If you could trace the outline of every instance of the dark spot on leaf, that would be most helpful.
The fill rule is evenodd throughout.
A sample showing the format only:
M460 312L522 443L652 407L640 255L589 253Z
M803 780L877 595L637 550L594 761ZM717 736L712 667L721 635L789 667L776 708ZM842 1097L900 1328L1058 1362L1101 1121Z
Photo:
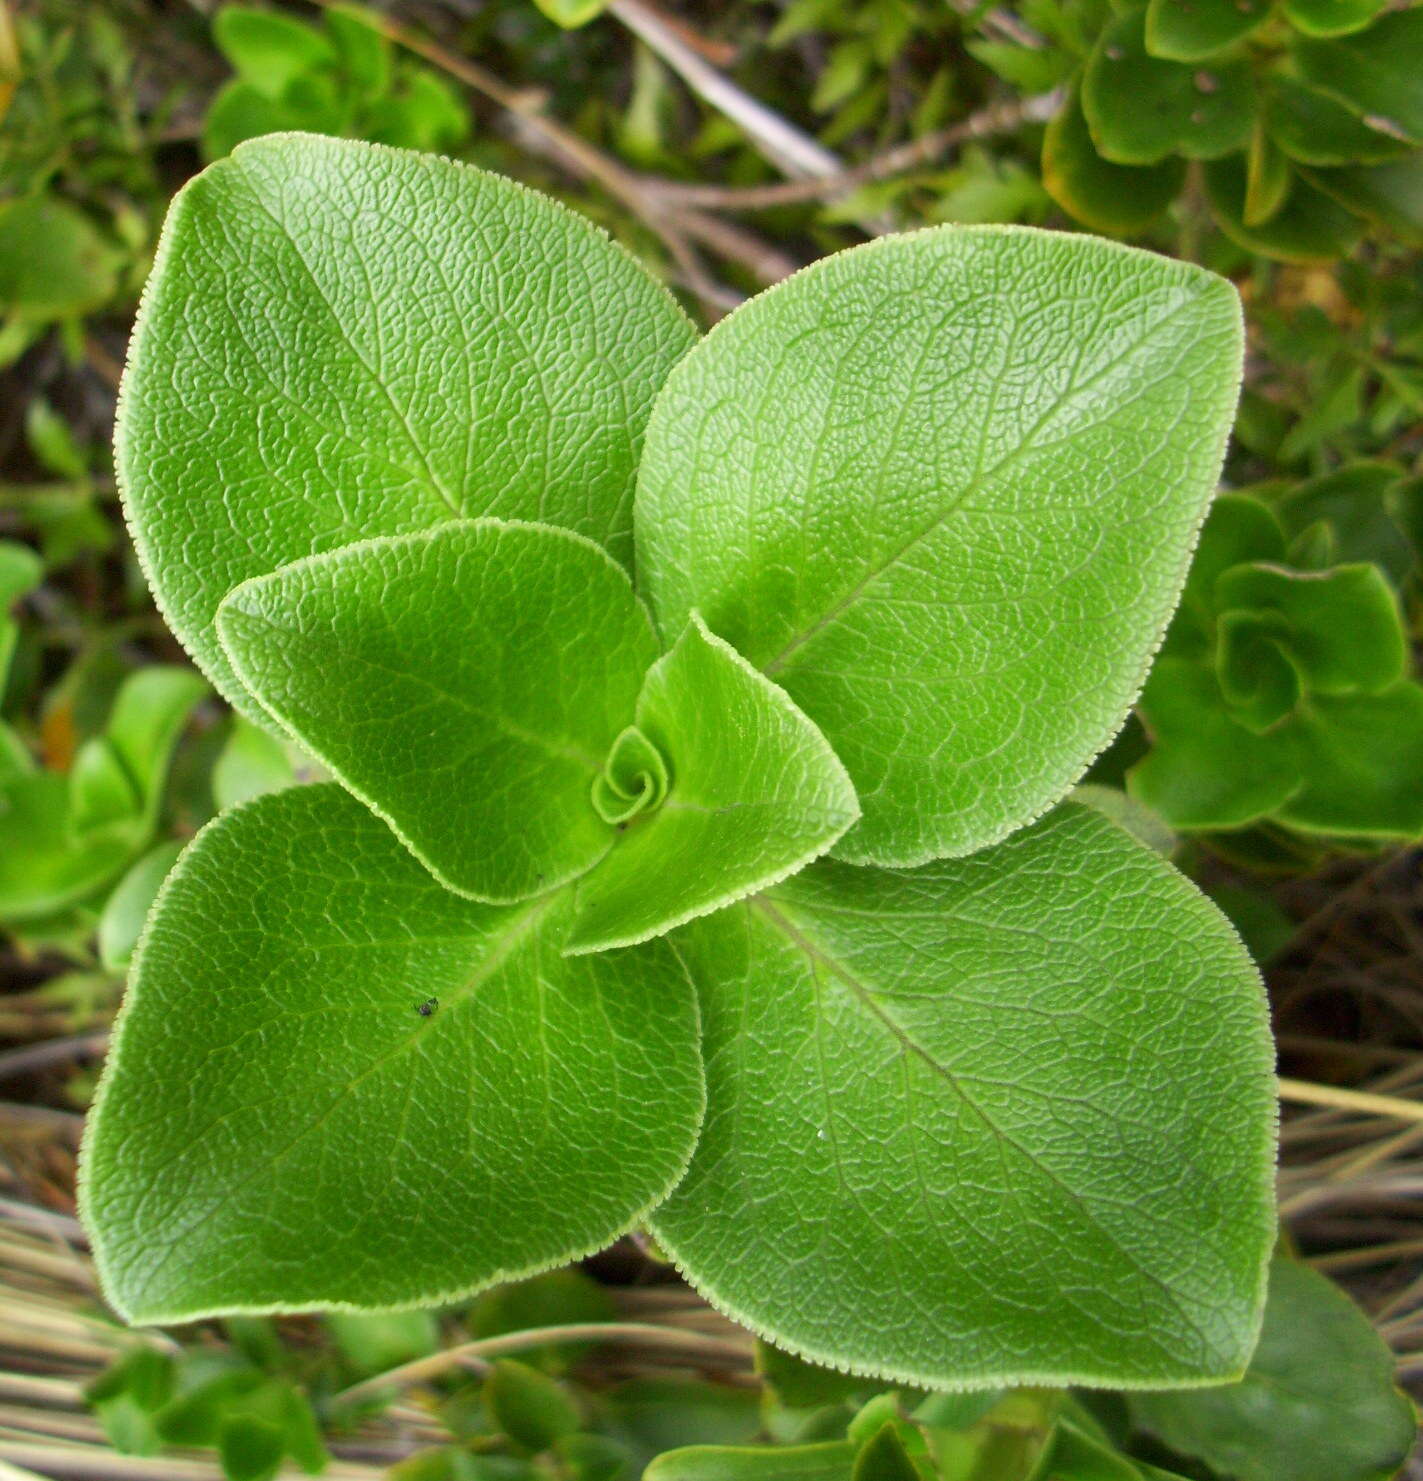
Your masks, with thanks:
M416 1010L419 1016L426 1018L432 1017L438 1007L438 998L433 996L416 1006Z

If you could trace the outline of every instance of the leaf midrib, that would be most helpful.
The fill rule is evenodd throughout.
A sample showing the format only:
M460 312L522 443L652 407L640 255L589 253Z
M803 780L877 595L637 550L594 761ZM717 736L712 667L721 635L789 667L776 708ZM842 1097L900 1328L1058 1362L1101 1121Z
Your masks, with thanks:
M937 510L930 522L915 532L879 564L872 566L852 588L786 643L776 655L760 667L769 678L782 672L795 653L826 629L834 625L879 579L893 569L917 546L941 529L960 509L966 501L1019 460L1034 451L1036 435L1078 395L1117 371L1184 309L1197 303L1197 295L1185 295L1166 312L1154 320L1135 342L1084 381L1076 382L1044 412L1024 435L1018 445L990 468L975 473L958 493Z
M951 1089L967 1110L980 1121L990 1135L1007 1146L1061 1190L1100 1234L1118 1251L1129 1266L1158 1289L1177 1310L1187 1327L1198 1335L1204 1347L1220 1356L1212 1339L1193 1318L1184 1301L1167 1281L1144 1266L1101 1222L1087 1200L1033 1152L1001 1128L967 1091L951 1069L937 1060L878 1001L873 988L863 982L789 918L783 901L779 908L764 894L751 897L747 906L757 910L799 950L814 967L823 969L849 990L853 998L892 1036L906 1054L917 1058Z

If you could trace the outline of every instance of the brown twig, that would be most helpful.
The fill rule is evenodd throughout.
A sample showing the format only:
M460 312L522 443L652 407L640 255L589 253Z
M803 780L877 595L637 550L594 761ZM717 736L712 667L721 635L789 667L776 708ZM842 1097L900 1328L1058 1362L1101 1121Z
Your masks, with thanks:
M676 204L735 210L760 209L834 198L861 186L937 163L950 151L971 141L1010 132L1026 123L1045 123L1061 106L1062 92L1057 91L986 108L959 122L887 150L858 165L848 167L833 176L748 187L729 187L686 184L672 180L641 177L641 186Z

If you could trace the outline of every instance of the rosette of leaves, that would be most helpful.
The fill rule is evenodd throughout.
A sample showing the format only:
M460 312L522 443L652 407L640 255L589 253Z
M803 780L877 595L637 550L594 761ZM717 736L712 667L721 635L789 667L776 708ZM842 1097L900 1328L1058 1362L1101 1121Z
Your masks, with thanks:
M1274 507L1246 494L1224 495L1212 509L1181 605L1139 703L1152 749L1128 774L1129 791L1181 830L1237 829L1266 820L1304 832L1363 840L1409 839L1423 833L1423 688L1411 677L1407 636L1394 586L1412 570L1412 552L1388 494L1409 487L1389 465L1364 464L1295 488Z
M1224 233L1249 251L1292 262L1328 261L1348 251L1370 223L1416 242L1423 233L1423 8L1390 9L1377 0L1153 0L1148 4L1098 12L1102 26L1089 41L1047 6L1039 7L1061 45L1047 68L1027 49L1003 43L974 43L970 48L1001 75L1043 88L1060 81L1068 86L1067 100L1046 131L1042 155L1043 181L1061 207L1093 229L1127 236L1147 229L1182 191L1190 164L1200 161L1211 212Z
M1110 243L1015 228L946 228L883 241L822 261L739 309L700 342L673 300L624 252L574 214L511 182L445 161L307 135L248 143L187 186L174 204L131 354L117 440L117 464L140 555L166 620L235 707L323 762L334 781L262 795L209 824L174 868L149 918L83 1156L82 1201L109 1300L132 1322L178 1321L204 1313L429 1304L593 1251L641 1220L712 1302L790 1350L897 1381L973 1386L1013 1381L1175 1386L1237 1376L1254 1346L1273 1222L1270 1048L1258 976L1225 919L1170 865L1095 812L1058 802L1123 721L1170 615L1213 487L1239 383L1242 326L1234 290L1211 273Z
M319 27L277 11L231 4L218 10L213 23L213 39L237 73L214 97L203 126L203 151L208 160L220 158L244 140L282 129L299 129L426 150L449 150L464 142L469 132L469 116L463 101L436 72L407 58L395 57L376 17L356 6L327 7Z

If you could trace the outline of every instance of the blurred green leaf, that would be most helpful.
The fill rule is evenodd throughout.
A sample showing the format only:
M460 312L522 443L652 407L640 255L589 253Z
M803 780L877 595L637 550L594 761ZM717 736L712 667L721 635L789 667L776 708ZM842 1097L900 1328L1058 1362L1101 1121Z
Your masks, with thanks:
M323 1318L339 1350L357 1378L370 1376L430 1354L438 1348L440 1340L439 1325L433 1313L425 1309L385 1313L330 1312Z
M541 12L558 25L570 29L583 26L601 14L607 7L609 0L533 0Z
M1145 12L1126 12L1104 31L1085 69L1082 86L1082 104L1095 147L1109 161L1125 165L1154 165L1177 153L1193 159L1213 159L1243 149L1249 141L1256 103L1253 73L1247 63L1234 61L1188 65L1151 56L1145 46Z
M314 27L280 11L259 9L247 6L227 5L218 10L213 22L214 41L242 79L268 97L277 99L299 75L336 60L336 52L327 37Z
M157 845L131 866L111 893L100 916L98 935L100 960L106 969L119 973L128 967L144 923L157 892L183 847L181 841L171 840Z
M1075 89L1048 125L1044 139L1041 166L1044 186L1063 209L1087 226L1106 233L1127 235L1140 231L1160 216L1178 193L1185 178L1185 163L1177 158L1167 159L1158 165L1146 167L1122 166L1103 159L1092 142L1078 93Z
M578 1410L569 1396L557 1382L532 1367L510 1359L502 1359L494 1364L484 1386L485 1401L498 1427L515 1443L534 1453L546 1450L560 1437L576 1432L580 1425Z
M857 1448L844 1441L803 1446L746 1448L717 1446L697 1446L669 1451L657 1457L647 1468L642 1481L852 1481Z
M1331 39L1298 39L1294 49L1295 62L1305 78L1348 103L1360 114L1377 117L1385 131L1401 135L1416 144L1423 144L1423 69L1418 62L1423 53L1423 8L1412 7L1386 14L1366 29Z
M1294 26L1309 36L1328 37L1348 34L1366 27L1388 4L1388 0L1283 0L1283 13Z
M1296 177L1285 200L1268 221L1248 226L1244 218L1247 177L1243 157L1229 157L1208 162L1205 167L1207 193L1216 221L1227 236L1250 251L1296 263L1329 262L1349 251L1363 231L1357 218L1304 181Z
M1154 57L1181 62L1196 62L1212 57L1248 36L1268 18L1270 11L1268 0L1152 0L1147 9L1146 46Z
M0 203L0 307L22 320L47 321L84 314L105 304L116 292L122 257L81 209L53 195L38 195Z
M1322 1275L1281 1256L1272 1265L1261 1343L1240 1383L1192 1391L1127 1395L1127 1404L1135 1425L1181 1454L1198 1458L1221 1476L1240 1481L1383 1481L1405 1462L1417 1429L1414 1408L1395 1385L1393 1356L1358 1308Z
M212 773L213 798L220 812L259 795L293 785L296 779L293 764L283 743L270 733L242 717L234 715L229 735L214 765Z

